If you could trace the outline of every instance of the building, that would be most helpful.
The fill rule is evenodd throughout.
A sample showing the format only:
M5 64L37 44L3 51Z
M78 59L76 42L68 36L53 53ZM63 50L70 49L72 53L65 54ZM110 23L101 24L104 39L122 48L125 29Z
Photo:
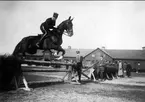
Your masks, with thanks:
M145 71L145 48L144 48L141 50L125 50L109 49L102 48L98 48L96 49L78 49L80 52L80 56L81 54L84 58L83 63L87 65L88 64L90 64L92 60L99 60L100 56L101 56L105 59L103 60L110 61L117 61L121 60L123 63L126 62L130 63L131 64L134 71ZM71 49L67 50L66 48L66 52L67 52L65 56L66 58L73 59L75 58L77 49Z

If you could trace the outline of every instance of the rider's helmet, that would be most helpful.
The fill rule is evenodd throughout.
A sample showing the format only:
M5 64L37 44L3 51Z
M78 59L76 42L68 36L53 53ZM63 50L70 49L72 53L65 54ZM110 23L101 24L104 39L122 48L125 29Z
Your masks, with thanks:
M55 12L54 11L53 16L56 20L57 19L59 14Z

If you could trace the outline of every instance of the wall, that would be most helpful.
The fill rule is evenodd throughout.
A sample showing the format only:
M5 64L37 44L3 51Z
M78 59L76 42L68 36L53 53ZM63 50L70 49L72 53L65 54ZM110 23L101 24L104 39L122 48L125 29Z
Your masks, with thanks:
M100 60L100 56L104 56L102 57L107 61L113 61L113 59L108 55L101 50L100 49L96 49L96 50L86 56L85 57L84 61L82 62L87 65L91 64L91 61L96 60L100 61L98 60Z
M137 71L144 72L145 72L145 61L141 60L136 60L132 59L128 60L122 59L114 59L110 56L101 50L100 49L96 49L96 50L86 56L83 62L86 66L87 65L91 64L91 61L94 60L99 60L100 56L104 56L102 57L107 61L114 61L112 60L117 61L121 60L124 64L124 62L129 62L131 65L134 71L139 70ZM141 64L138 64L139 63Z

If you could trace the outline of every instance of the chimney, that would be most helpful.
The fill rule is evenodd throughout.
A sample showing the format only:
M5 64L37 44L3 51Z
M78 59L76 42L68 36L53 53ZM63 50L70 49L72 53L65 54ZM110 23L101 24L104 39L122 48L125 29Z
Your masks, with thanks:
M141 50L145 50L145 46L141 48L143 49Z
M105 50L105 46L101 46L103 47L100 49Z
M68 49L71 49L71 46L68 46Z

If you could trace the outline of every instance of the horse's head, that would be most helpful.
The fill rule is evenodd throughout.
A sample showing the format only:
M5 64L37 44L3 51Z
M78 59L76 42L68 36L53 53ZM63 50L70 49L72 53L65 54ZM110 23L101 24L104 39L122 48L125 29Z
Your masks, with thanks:
M63 21L58 27L58 29L62 31L63 33L63 34L67 35L71 37L73 34L73 27L72 20L74 19L71 19L71 15L67 20Z

